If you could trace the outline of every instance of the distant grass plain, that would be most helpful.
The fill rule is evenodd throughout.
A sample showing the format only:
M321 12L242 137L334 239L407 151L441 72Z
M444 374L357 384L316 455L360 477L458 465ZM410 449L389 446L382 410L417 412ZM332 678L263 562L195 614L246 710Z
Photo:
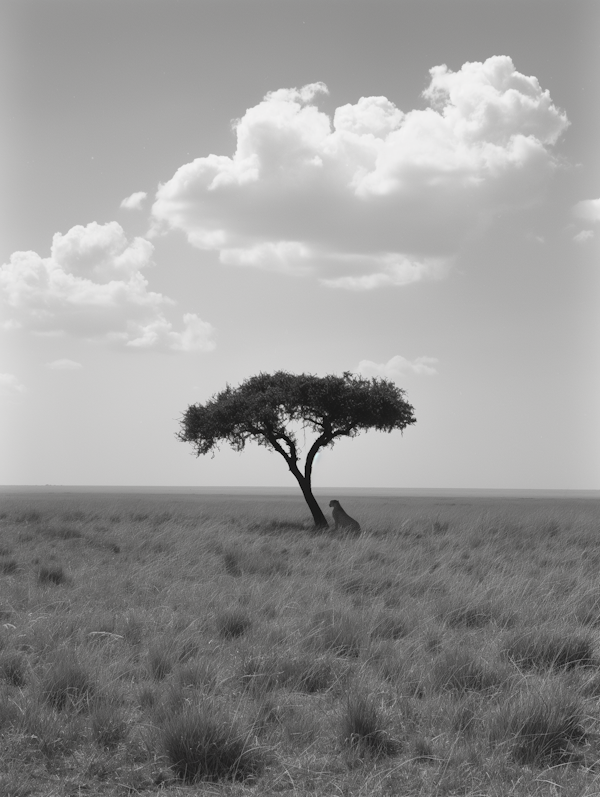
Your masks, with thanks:
M596 795L600 793L600 494L515 492L315 490L326 515L329 498L337 498L364 529L360 537L314 531L303 497L290 491L51 488L1 488L0 492L0 793L6 797L151 794L429 795Z

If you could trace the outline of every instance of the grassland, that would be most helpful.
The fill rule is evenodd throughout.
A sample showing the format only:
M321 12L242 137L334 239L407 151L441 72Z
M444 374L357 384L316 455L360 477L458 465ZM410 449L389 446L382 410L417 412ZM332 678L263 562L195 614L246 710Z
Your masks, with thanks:
M341 498L344 506L364 527L360 538L312 532L302 499L274 497L4 494L0 506L0 792L4 797L149 794L196 795L498 795L600 795L600 503L596 500L542 500Z

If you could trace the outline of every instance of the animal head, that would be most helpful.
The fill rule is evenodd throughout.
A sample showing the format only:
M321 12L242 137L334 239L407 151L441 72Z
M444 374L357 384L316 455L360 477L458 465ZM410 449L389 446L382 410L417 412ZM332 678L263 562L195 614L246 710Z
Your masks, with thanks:
M339 506L339 501L334 499L330 501L329 504L330 507L334 507Z

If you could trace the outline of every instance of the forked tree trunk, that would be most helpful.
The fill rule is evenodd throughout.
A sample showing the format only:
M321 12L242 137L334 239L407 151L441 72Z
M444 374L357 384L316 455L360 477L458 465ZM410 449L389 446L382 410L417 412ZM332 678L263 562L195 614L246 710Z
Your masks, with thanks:
M275 450L283 456L287 463L290 471L296 479L301 489L303 495L313 517L316 529L327 529L329 526L328 522L312 493L311 482L312 463L319 446L313 446L313 450L308 455L304 473L302 473L298 467L296 454L294 445L289 442L290 451L286 453L275 436L270 436L269 441Z

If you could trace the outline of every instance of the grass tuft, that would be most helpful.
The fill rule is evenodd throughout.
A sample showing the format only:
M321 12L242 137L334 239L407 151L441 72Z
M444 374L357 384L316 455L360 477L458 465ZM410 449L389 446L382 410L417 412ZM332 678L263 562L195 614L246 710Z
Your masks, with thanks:
M39 533L48 539L55 540L65 540L80 539L85 535L79 530L69 526L49 526L39 530Z
M263 770L264 762L261 752L251 745L249 734L243 732L227 717L219 716L214 708L205 705L188 709L181 713L173 713L163 718L160 731L162 747L170 765L178 778L188 783L199 781L242 780L259 774Z
M519 764L536 765L564 763L577 758L577 746L586 741L585 718L580 699L554 684L550 684L541 689L520 695L514 701L509 701L500 708L491 726L491 740L495 742L502 740L507 741L511 748L512 756Z
M42 520L42 513L37 510L26 510L19 513L13 518L16 523L36 523Z
M434 689L462 693L469 691L478 691L483 692L498 688L505 679L505 675L499 670L495 670L470 651L458 647L444 652L436 660L433 666L431 678Z
M575 618L582 624L596 628L600 626L600 595L594 590L581 598L578 605L575 610Z
M270 656L252 655L244 662L242 670L242 681L251 692L261 694L282 687L295 691L310 694L327 691L341 678L334 661L327 657L293 656L282 656L278 657Z
M339 681L340 677L339 667L328 657L316 657L303 656L296 658L284 659L280 662L281 676L281 683L291 689L308 694L313 694L328 691Z
M147 658L147 664L149 672L153 679L158 681L162 680L172 671L174 664L173 647L163 640L159 640L150 646Z
M318 648L325 652L331 652L338 656L354 658L359 656L364 644L365 632L361 624L350 615L338 610L329 609L320 611L313 616L312 624L314 631L314 639Z
M495 612L493 606L488 602L479 602L475 601L471 602L455 602L451 600L440 610L440 618L445 624L451 628L465 628L469 629L474 628L482 628L491 623L495 620Z
M18 727L21 717L21 709L10 696L7 689L0 691L0 734L4 735L9 726Z
M235 577L238 577L242 575L242 570L240 564L238 555L234 552L230 551L224 552L223 558L224 566L227 573Z
M43 585L47 585L51 584L58 585L64 584L68 582L68 577L61 565L51 565L49 566L41 566L38 571L37 578L39 583Z
M41 693L44 701L58 709L62 709L72 706L79 707L83 704L87 704L95 692L95 684L87 671L79 664L65 654L54 663L46 673L41 683Z
M138 697L138 702L141 709L145 711L153 709L156 705L157 701L157 696L155 690L152 686L146 685L140 689Z
M13 558L2 558L0 561L0 573L4 575L12 575L18 571L19 567L17 560Z
M377 618L371 633L372 637L382 639L397 640L403 638L408 635L410 628L405 620L393 614L383 614Z
M366 694L356 691L349 694L342 717L341 726L341 737L344 745L349 747L361 757L366 754L376 757L391 756L396 754L401 750L399 741L391 737L385 728L387 723L382 712L377 706L373 698Z
M122 624L118 629L119 632L131 647L136 647L140 645L143 639L145 630L143 620L134 614L127 614L124 619Z
M225 639L231 639L243 636L252 625L251 619L245 610L236 608L221 613L217 616L216 621L217 629L220 636Z
M218 675L216 668L211 662L205 660L183 663L177 670L175 674L176 682L180 688L196 688L200 687L207 691L212 691L216 687Z
M532 669L536 668L545 669L553 668L558 669L571 669L578 666L589 666L595 663L593 642L589 636L581 634L564 632L551 632L543 630L534 630L524 633L512 634L506 641L503 651L504 656L523 669Z
M26 682L26 662L24 657L15 651L3 653L0 657L0 677L12 685L19 688L24 686Z

